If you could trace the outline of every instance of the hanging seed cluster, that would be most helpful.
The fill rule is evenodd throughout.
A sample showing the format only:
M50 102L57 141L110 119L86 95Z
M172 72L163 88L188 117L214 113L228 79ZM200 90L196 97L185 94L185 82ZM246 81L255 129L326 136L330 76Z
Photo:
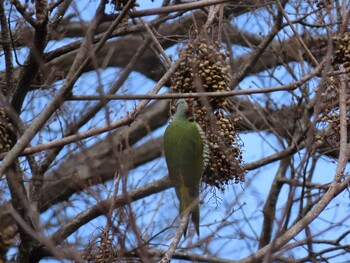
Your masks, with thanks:
M325 124L330 127L329 132L325 140L333 146L338 148L340 140L340 127L339 104L339 87L340 83L339 79L333 76L330 76L327 81L327 86L324 93L322 95L322 104L321 108L322 110L320 120L321 123ZM350 98L346 102L347 114L346 112L347 127L348 131L347 132L348 137L347 142L350 143Z
M215 92L230 91L230 83L231 77L229 72L230 68L225 58L229 55L220 50L218 44L211 44L204 40L198 40L188 44L180 54L181 60L179 68L175 73L174 84L171 88L175 93L200 92ZM210 103L213 107L224 108L227 104L226 98L209 98Z
M336 49L334 54L333 65L337 66L338 65L343 65L344 68L347 73L350 73L350 32L346 32L342 37L337 36L333 38L334 45Z
M334 146L338 146L340 139L340 129L339 106L339 95L340 97L339 88L341 84L339 76L329 76L327 80L325 89L322 95L322 111L320 119L321 123L327 123L330 127L331 134L328 136L330 137L325 139L330 142ZM333 38L335 50L332 64L335 70L345 70L348 75L350 72L350 33L346 32L342 37L337 36ZM346 117L348 125L348 137L350 134L350 99L348 99L346 103L347 111L347 115ZM349 136L348 141L350 141L350 137Z
M200 125L204 132L209 145L209 162L203 177L203 181L208 184L223 190L225 185L233 181L236 183L244 182L244 170L238 134L236 129L239 118L233 120L227 117L226 110L228 103L225 97L210 98L196 99L196 103L193 104L193 113L195 121ZM171 88L173 92L178 93L205 92L221 92L230 91L230 68L226 60L229 54L220 50L218 43L211 43L206 39L196 39L187 45L180 54L181 61L178 69L175 74Z
M115 10L120 11L122 10L129 0L112 0L111 3L115 6ZM136 1L134 2L136 3L132 4L131 9L135 7L139 7L139 5Z
M244 182L245 180L244 176L245 172L243 165L241 146L236 128L240 119L238 118L232 120L227 117L223 109L214 110L214 116L211 118L215 120L205 131L209 146L209 164L204 175L204 181L223 190L223 186L233 180L235 183ZM206 124L202 121L200 121L203 130Z
M332 8L332 4L331 1L327 0L316 0L315 3L318 8Z
M10 131L13 131L12 126L9 120L6 116L4 109L0 107L0 153L5 152L10 150L12 143L10 136Z
M116 248L114 244L113 243L113 238L109 231L103 230L102 230L101 234L95 242L89 242L89 244L85 250L83 254L83 259L89 262L95 262L99 263L106 262L114 262L117 257Z

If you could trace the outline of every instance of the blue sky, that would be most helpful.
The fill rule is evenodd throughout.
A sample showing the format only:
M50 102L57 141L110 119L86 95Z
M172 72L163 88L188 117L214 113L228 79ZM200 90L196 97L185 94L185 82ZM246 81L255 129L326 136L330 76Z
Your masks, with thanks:
M214 222L220 222L228 210L233 211L231 216L227 220L235 223L230 226L224 228L217 233L217 237L209 248L213 252L224 258L242 258L256 250L254 239L261 233L263 203L266 199L278 167L278 163L274 163L259 169L248 172L246 184L234 184L227 186L225 193L216 190L217 199L213 198L212 189L205 189L202 195L204 203L201 207L201 233L202 237L209 235L216 229L211 226ZM137 221L141 231L153 233L157 227L162 230L175 220L178 214L176 197L172 188L162 193L157 194L138 202L133 203L133 209L144 216ZM275 137L265 132L261 133L240 133L243 144L244 161L248 163L269 155L275 152L274 148L282 150ZM337 223L349 215L348 193L344 193L335 198L321 216L311 224L315 234L329 225L326 219ZM160 158L130 172L128 176L128 188L134 188L163 177L167 172L164 160ZM269 28L263 19L256 19L254 14L247 14L236 18L232 21L243 29L251 33L266 34ZM123 93L147 93L155 83L133 72L123 87ZM336 163L325 156L317 165L315 182L324 183L330 182L336 170ZM95 71L83 75L76 84L79 94L96 94L98 85ZM246 78L240 83L240 88L245 89L278 85L279 83L267 77L269 72L261 72L259 79L254 76ZM105 224L104 216L92 221L67 240L73 241L76 235L87 242L91 236L96 233L96 228ZM82 193L72 197L72 207L67 207L67 215L73 216L87 208L86 198L91 198L91 204L97 202L88 194ZM112 111L110 116L114 121L124 115L126 111L134 107L135 102L129 100L124 106L124 102L114 101L109 104ZM79 12L83 21L89 20L94 14L98 1L87 1L83 4L75 7ZM41 97L36 100L36 106L23 116L29 119L34 118L45 106L52 94L48 93L46 98L41 91ZM107 89L115 79L121 69L115 68L110 68L100 72L104 86ZM286 92L277 92L270 95L271 99L277 102L278 106L291 104L293 96L286 96ZM105 124L104 113L103 110L80 131L96 125L100 126ZM175 232L178 221L174 222L171 232L167 232L168 236L161 236L153 242L169 244L171 240L170 235ZM281 67L274 74L281 77L280 81L286 84L294 79ZM140 1L140 9L158 7L162 1L157 0L153 1ZM75 110L77 118L79 110L83 110L82 106L72 102L66 105L63 110ZM163 134L165 127L161 127L142 141L151 140ZM109 182L104 186L105 192L100 193L101 197L107 197L113 189L113 183ZM38 136L33 140L33 144L54 139L49 133L49 128L48 133L44 138ZM234 55L238 57L250 51L249 49L233 47ZM47 50L53 49L68 42L68 40L49 43ZM281 218L285 205L285 198L281 198L278 204L279 215ZM258 103L264 101L266 95L257 95L249 98ZM107 135L103 134L87 141L87 145L91 145ZM349 225L335 228L330 232L336 236ZM43 223L52 216L52 211L48 211L41 216ZM59 125L57 119L52 121L50 129L58 129ZM195 241L197 238L182 240L182 246ZM295 165L300 161L304 154L302 150L299 156L295 156ZM177 46L165 51L176 56ZM282 196L287 196L290 188L284 187L282 191ZM243 241L240 235L243 231L249 235ZM150 219L160 223L156 226L149 224ZM297 73L301 73L301 65L295 65ZM63 159L67 154L68 150L60 152ZM59 262L50 258L41 262ZM300 248L300 256L307 253ZM21 60L26 51L20 51ZM281 37L288 37L290 32L287 28L286 35ZM305 234L300 234L297 238L303 239ZM0 70L5 67L0 60ZM259 18L266 15L261 12ZM248 222L245 218L254 218ZM56 83L58 89L61 83ZM299 212L294 208L293 213ZM95 187L100 191L101 187ZM166 246L160 248L166 250ZM166 92L166 88L161 91Z

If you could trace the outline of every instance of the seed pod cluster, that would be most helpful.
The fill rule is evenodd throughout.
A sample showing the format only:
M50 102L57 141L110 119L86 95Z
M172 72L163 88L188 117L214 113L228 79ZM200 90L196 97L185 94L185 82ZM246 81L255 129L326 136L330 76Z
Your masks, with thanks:
M175 73L174 83L171 87L172 91L179 93L202 92L215 92L230 91L230 86L229 86L231 79L230 72L230 68L226 60L228 54L220 50L217 43L212 44L205 40L197 40L188 44L180 54L181 56L181 61L178 69ZM209 101L213 108L224 108L227 104L226 98L209 98Z
M346 32L342 37L337 36L333 38L335 49L334 57L333 61L333 65L343 65L344 69L349 73L350 73L350 32Z
M330 9L332 8L332 4L331 1L327 0L316 0L314 1L316 5L316 7L317 7L321 9L326 8Z
M10 150L12 143L12 141L10 137L10 133L13 129L11 124L8 118L5 113L4 109L0 107L0 153L5 152Z
M233 120L228 117L223 109L216 109L208 121L208 116L201 116L197 116L198 121L205 132L209 146L209 163L202 179L208 184L213 185L220 189L224 190L223 186L233 180L235 183L244 182L245 180L245 171L243 164L241 148L242 146L239 140L236 127L239 126L236 124L240 121L239 117ZM206 121L203 122L203 117Z
M339 75L330 75L327 79L326 83L325 88L322 94L321 105L321 114L319 120L323 125L330 127L329 132L325 140L335 147L339 147L340 137L340 128L339 105L339 99L340 95L339 88L341 84L340 77ZM332 65L335 70L342 70L347 72L341 74L350 74L350 33L346 32L342 37L337 36L333 38L335 49L333 58ZM346 102L347 114L346 118L348 123L348 143L350 140L350 98ZM349 93L349 90L346 91Z
M127 4L128 0L112 0L111 3L115 6L115 10L120 11L123 9L126 4ZM134 8L135 7L139 7L139 5L136 1L134 4L133 3L130 9Z
M95 242L89 242L89 244L82 255L83 259L89 262L96 262L100 263L105 262L114 262L117 257L117 252L116 254L117 249L115 245L113 243L113 237L110 233L109 231L103 230L102 230L101 234Z
M327 137L323 138L333 147L339 147L340 139L340 126L339 103L339 87L340 83L339 79L330 76L326 83L327 86L324 92L322 93L321 108L322 109L319 120L322 125L329 127L327 134ZM346 102L347 114L346 112L347 127L348 131L347 133L348 137L347 142L350 143L350 98Z
M241 146L236 128L239 118L233 119L228 117L226 107L229 101L224 97L209 97L207 98L195 99L197 103L193 103L193 117L203 130L209 146L209 163L203 177L203 182L223 190L225 185L233 181L236 183L243 182L245 172L242 159ZM230 91L230 84L231 80L230 69L227 59L229 54L221 50L218 43L212 43L206 39L202 38L198 38L187 45L180 54L181 61L178 69L175 74L171 88L173 92L178 93L205 92L221 92Z

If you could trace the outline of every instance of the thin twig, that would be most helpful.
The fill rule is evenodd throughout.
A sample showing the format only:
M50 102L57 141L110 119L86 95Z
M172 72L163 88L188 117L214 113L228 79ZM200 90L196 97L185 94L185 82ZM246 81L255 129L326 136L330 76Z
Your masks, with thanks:
M343 74L345 75L340 75L339 80L340 78L339 97L339 107L340 113L339 111L340 131L340 136L339 157L338 164L336 172L335 182L341 182L342 178L343 178L343 174L345 167L345 163L347 162L348 158L348 150L349 146L347 143L348 139L347 128L348 127L347 120L347 88L349 79L348 79L347 75ZM339 165L339 163L341 163L344 162L343 166ZM343 66L339 67L343 70L345 70Z
M340 145L338 162L335 174L334 179L326 193L322 197L318 203L302 218L298 221L282 235L268 245L260 249L251 255L239 261L241 263L256 262L256 258L261 259L266 255L279 250L303 230L323 212L331 201L349 185L350 177L348 177L342 181L344 169L345 169L348 159L347 129L346 112L346 95L345 97L347 81L345 79L341 79L340 89L341 93L339 97L340 119Z
M109 100L128 100L151 99L155 99L162 100L166 99L187 98L215 97L228 97L240 95L245 95L267 93L279 91L292 91L296 89L315 76L322 70L324 64L324 60L314 71L306 75L301 79L295 82L285 85L275 87L263 88L259 89L239 90L223 92L205 92L183 93L152 94L115 94L100 96L102 95L73 95L66 100L100 100L104 99Z
M55 244L59 244L63 242L66 238L72 234L82 226L89 222L93 219L99 217L100 215L107 214L112 202L111 198L107 200L104 200L82 212L68 222L58 230L51 236L50 240L54 240ZM140 200L146 197L163 191L171 187L171 183L169 177L165 177L161 179L132 190L128 191L128 199L134 201ZM115 200L115 208L122 207L127 204L128 201L124 193L121 193Z
M69 253L65 253L63 249L62 250L57 248L53 242L52 239L46 237L29 227L23 219L16 211L12 210L11 211L10 213L12 218L16 221L18 225L25 229L29 236L43 244L45 244L46 249L48 249L52 255L59 259L69 255L74 256L70 258L75 260L73 261L77 262L82 262L76 255L75 253L72 253L72 251L66 250Z
M124 100L131 99L143 99L148 101L151 99L167 99L195 97L208 97L212 96L219 97L251 94L264 93L281 90L293 90L314 76L317 75L322 68L323 63L311 73L307 75L299 81L285 86L268 88L267 89L247 90L217 93L218 92L198 93L168 94L156 94L159 90L167 81L178 66L180 59L167 71L165 79L164 76L156 85L149 94L141 95L105 95L105 100L114 99L120 99ZM85 132L79 133L64 137L58 140L49 142L48 143L27 148L22 151L22 155L27 155L42 151L72 143L84 139L109 131L130 123L144 108L139 105L133 112L121 119L108 125L103 126L89 130ZM101 99L101 96L96 96L93 95L89 96L83 96L80 98L89 97L93 99ZM4 154L0 154L0 159L4 158Z
M187 226L189 221L190 213L187 213L182 216L180 225L179 226L172 242L170 246L162 258L160 262L163 263L169 263L181 239Z
M145 40L136 52L134 56L132 57L127 65L120 74L118 78L112 86L106 93L108 94L112 94L118 91L123 84L126 80L134 68L134 67L147 48L149 44L149 40ZM66 125L70 128L68 128L63 137L68 137L68 136L77 134L77 131L84 125L93 117L94 117L99 110L103 107L103 103L100 101L92 105L89 106L87 111L82 112L79 119L74 122ZM59 153L65 144L56 145L55 149L49 152L44 160L41 162L40 167L41 170L46 171L56 157Z
M205 1L201 1L189 3L174 5L163 7L151 9L142 10L131 12L130 11L129 17L133 18L138 17L149 16L154 15L167 14L173 12L183 11L187 11L200 8L207 6L228 2L231 0L203 0ZM107 20L109 16L106 16L106 20Z
M0 3L0 17L2 45L4 52L5 58L6 72L5 70L6 78L6 90L0 90L0 92L4 94L6 96L7 94L12 92L14 88L14 79L13 74L14 70L13 66L11 48L11 44L10 33L6 19L6 17L4 5L2 0Z
M16 8L17 10L22 16L33 28L37 29L39 27L40 23L38 23L38 21L33 18L32 18L31 14L29 14L18 0L13 0L12 3Z
M293 32L295 36L311 60L314 66L319 65L318 61L315 58L309 49L304 42L295 28L293 24L284 10L279 0L277 1L276 1L279 11L280 11L286 20Z
M162 47L158 40L154 34L152 30L148 24L144 19L140 18L139 19L146 29L150 36L153 42L157 48L160 53L162 54L163 58L167 64L168 67L171 66L172 63Z
M100 23L100 18L101 14L103 14L105 6L105 2L102 2L97 11L94 19L91 23L89 30L87 32L87 36L80 49L72 66L64 84L58 94L50 102L37 118L36 118L6 156L3 160L0 167L0 178L5 172L21 153L30 142L32 139L61 104L63 103L64 99L71 90L80 73L82 72L83 68L88 62L86 58L86 49L89 44L89 40L95 32L97 28ZM83 60L86 63L82 63Z
M264 38L252 53L249 59L249 62L245 65L243 69L235 78L232 85L235 86L245 78L252 69L267 48L279 32L282 26L282 16L279 12L278 14L275 23L268 35Z
M217 17L218 12L221 10L221 5L216 5L214 6L210 6L210 7L207 20L204 26L203 25L204 30L208 30L210 26L214 23L214 21Z

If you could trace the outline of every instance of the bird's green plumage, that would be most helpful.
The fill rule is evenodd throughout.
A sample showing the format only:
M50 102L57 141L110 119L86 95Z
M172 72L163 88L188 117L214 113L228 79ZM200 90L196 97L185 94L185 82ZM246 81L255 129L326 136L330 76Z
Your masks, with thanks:
M204 143L199 125L195 122L188 119L188 105L186 101L182 99L180 99L177 104L177 108L173 120L166 129L164 136L164 147L165 157L168 168L171 181L176 190L176 194L180 202L179 210L180 216L184 213L186 209L191 209L191 218L197 233L199 236L199 221L200 217L199 206L199 196L200 184L204 169L205 163L204 156Z

